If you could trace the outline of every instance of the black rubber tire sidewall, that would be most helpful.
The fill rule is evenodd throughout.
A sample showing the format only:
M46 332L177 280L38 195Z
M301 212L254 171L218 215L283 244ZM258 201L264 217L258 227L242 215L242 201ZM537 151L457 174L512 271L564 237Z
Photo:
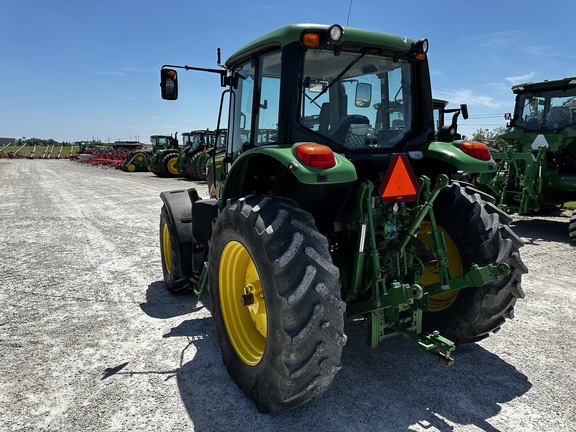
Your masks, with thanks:
M460 254L464 272L468 271L473 263L483 266L493 263L506 263L511 266L511 273L497 281L478 287L473 287L461 290L455 302L447 310L425 313L423 324L428 331L437 330L444 336L459 344L478 341L497 331L507 318L512 318L516 300L525 297L521 287L521 275L528 272L520 257L519 250L523 243L512 231L509 227L510 218L493 204L483 199L483 193L467 185L454 182L441 192L434 204L436 222L450 235Z
M344 319L345 303L341 301L338 285L338 269L332 264L326 239L317 231L309 214L297 208L288 199L253 196L227 203L215 225L210 250L209 275L212 312L224 362L230 375L246 396L253 400L260 412L275 412L290 409L302 404L327 389L340 368L340 356L346 340L344 333ZM220 304L219 269L220 254L230 241L240 242L250 254L257 268L265 295L267 314L267 339L263 357L257 365L249 366L240 359L232 346L225 327ZM315 274L296 304L287 301L303 283L311 266ZM297 250L293 248L295 237L302 241ZM291 257L286 263L285 256Z
M173 226L171 225L169 215L164 205L161 209L159 229L161 259L164 281L167 289L173 293L181 292L192 288L191 283L182 277L182 273L178 267L179 257L179 251ZM171 256L172 257L170 269L166 269L165 262L163 243L164 229L166 225L169 231Z
M569 223L569 237L571 241L576 242L576 209L575 207L571 216Z

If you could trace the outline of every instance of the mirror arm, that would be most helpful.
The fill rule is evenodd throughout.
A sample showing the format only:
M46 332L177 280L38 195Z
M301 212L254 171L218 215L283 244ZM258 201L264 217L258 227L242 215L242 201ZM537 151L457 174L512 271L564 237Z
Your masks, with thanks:
M185 65L184 66L172 65L164 65L163 64L162 69L167 68L176 68L188 70L201 71L207 72L216 73L223 75L225 75L227 70L219 69L201 68L197 67L193 67Z

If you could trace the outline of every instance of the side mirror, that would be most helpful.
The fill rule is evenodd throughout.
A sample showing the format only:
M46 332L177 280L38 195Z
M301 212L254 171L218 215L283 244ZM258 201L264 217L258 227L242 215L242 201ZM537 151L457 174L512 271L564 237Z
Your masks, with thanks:
M371 102L372 87L371 84L365 83L358 83L356 87L355 102L355 107L369 107Z
M468 119L468 111L467 104L461 104L460 107L461 114L463 118L464 119Z
M161 95L162 99L169 100L176 100L178 97L178 85L177 74L176 70L172 69L161 69L161 84L160 82L161 90Z

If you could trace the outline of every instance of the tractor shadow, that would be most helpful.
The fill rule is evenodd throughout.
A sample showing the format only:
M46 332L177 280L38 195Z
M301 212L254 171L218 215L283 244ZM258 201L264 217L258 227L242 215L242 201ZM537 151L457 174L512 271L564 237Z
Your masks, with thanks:
M150 284L146 292L146 301L140 304L142 311L151 317L161 319L165 319L184 315L195 312L203 308L203 304L199 302L195 294L191 291L187 291L180 293L171 293L167 290L163 281L157 281Z
M543 241L548 241L569 244L576 246L576 243L571 241L568 233L569 221L569 217L559 219L558 217L554 218L542 216L534 216L515 220L511 223L511 227L516 234L524 239L527 244L532 244L536 245ZM560 214L554 214L554 216L560 216Z
M347 320L346 332L349 338L344 350L342 361L343 368L337 377L328 396L335 407L344 404L365 422L366 427L377 429L385 417L386 430L407 430L416 423L423 429L454 430L446 420L465 425L473 425L484 431L497 431L487 421L499 413L502 405L526 393L532 386L527 377L510 364L478 344L459 345L454 354L455 365L446 367L420 350L410 342L400 336L396 336L384 341L376 348L370 349L367 344L367 325L358 321ZM345 398L347 390L353 383L363 389L364 396L351 400Z
M422 428L444 431L454 430L450 422L474 426L485 431L497 431L487 422L501 410L501 405L526 393L532 386L527 377L514 367L477 344L465 345L457 349L456 364L450 367L443 366L401 337L393 337L374 349L367 347L367 326L348 319L346 323L348 342L343 351L342 368L334 380L330 389L303 406L291 411L274 414L261 414L237 387L228 374L222 362L212 317L184 320L162 337L181 337L188 342L182 352L180 364L176 371L178 389L195 430L232 430L236 431L271 430L279 431L308 430L328 431L335 430L371 430L386 431L407 430L416 425Z

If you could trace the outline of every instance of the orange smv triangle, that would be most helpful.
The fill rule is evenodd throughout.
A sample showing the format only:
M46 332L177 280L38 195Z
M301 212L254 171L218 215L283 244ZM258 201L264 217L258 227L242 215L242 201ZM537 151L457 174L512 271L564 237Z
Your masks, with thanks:
M412 201L416 198L418 190L418 183L409 163L408 159L405 154L394 154L383 181L380 187L379 192L384 202L403 202Z

